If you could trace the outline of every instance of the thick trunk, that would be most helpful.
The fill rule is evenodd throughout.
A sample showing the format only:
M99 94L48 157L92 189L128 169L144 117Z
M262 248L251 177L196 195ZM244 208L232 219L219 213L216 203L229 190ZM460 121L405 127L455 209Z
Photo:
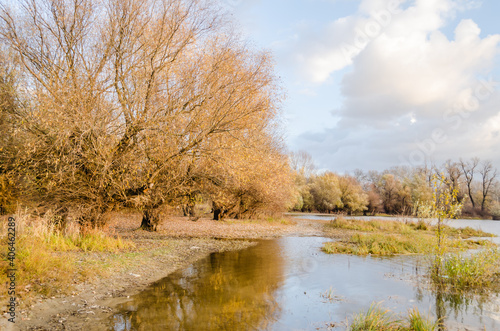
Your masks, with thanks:
M184 216L188 216L193 217L195 216L195 206L190 204L184 204L182 207L183 212Z
M147 231L156 231L159 223L160 218L159 217L159 211L156 209L147 209L143 211L143 216L140 228Z
M221 206L214 202L212 202L212 206L213 214L214 215L213 220L221 220L226 216L226 212L227 212L225 208Z
M213 209L214 215L214 220L222 220L224 218L225 212L223 208L215 208Z
M468 188L468 194L473 208L475 208L475 202L473 198L471 188L469 183Z

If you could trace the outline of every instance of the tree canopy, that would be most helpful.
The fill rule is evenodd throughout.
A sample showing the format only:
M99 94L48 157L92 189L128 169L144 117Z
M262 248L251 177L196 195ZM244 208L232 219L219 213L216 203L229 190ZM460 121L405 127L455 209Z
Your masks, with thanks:
M238 36L214 4L207 1L155 0L24 0L12 8L1 6L1 35L19 72L19 94L22 101L13 115L19 128L9 136L21 141L10 167L23 191L34 202L65 212L71 209L83 223L98 224L104 211L128 205L143 211L147 226L157 221L158 209L165 204L179 204L184 197L201 192L210 195L216 202L245 196L247 208L254 208L248 202L251 195L254 204L266 205L277 197L285 201L289 186L287 181L288 165L283 156L283 147L275 128L279 120L282 95L274 73L272 60L267 52L253 49ZM278 177L284 185L275 185Z

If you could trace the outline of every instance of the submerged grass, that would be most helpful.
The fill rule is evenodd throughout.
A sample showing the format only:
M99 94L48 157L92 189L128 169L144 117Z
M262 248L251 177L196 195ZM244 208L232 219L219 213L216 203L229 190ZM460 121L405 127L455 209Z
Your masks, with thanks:
M401 319L390 311L381 307L380 304L372 304L366 312L362 312L353 316L352 322L349 326L349 330L354 331L430 331L437 330L438 326L438 322L432 322L429 318L423 317L419 311L415 308L409 312L407 317Z
M324 252L333 254L338 253L361 255L366 255L370 254L379 255L413 254L429 254L433 252L436 240L435 233L435 228L423 221L419 221L419 223L381 220L372 220L368 221L351 219L347 220L340 216L325 226L326 233L337 230L348 230L349 235L339 241L326 243L323 248ZM444 231L449 239L446 241L447 249L455 251L492 245L489 241L481 240L462 240L474 237L479 237L494 236L472 228L456 229L445 226Z
M471 255L459 254L452 254L445 257L442 261L436 260L432 266L431 278L435 284L448 286L455 290L460 291L498 289L500 288L500 249L496 248L484 250ZM439 272L434 272L439 269Z

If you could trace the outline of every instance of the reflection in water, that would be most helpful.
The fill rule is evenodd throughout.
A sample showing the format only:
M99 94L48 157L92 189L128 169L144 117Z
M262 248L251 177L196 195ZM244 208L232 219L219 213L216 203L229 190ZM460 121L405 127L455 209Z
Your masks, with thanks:
M266 329L268 324L278 318L280 309L273 294L283 281L283 263L277 242L270 241L264 246L240 251L212 254L206 259L192 265L186 270L174 274L156 283L149 289L134 297L132 301L119 307L122 312L114 316L113 330L215 330Z
M500 301L496 295L475 295L451 294L441 289L429 289L424 276L427 272L428 259L416 256L368 257L323 254L320 249L329 238L301 237L262 241L257 246L241 251L215 254L190 266L186 270L171 275L119 307L120 313L116 314L110 324L111 330L273 330L306 330L327 329L331 322L341 326L354 314L368 309L372 302L382 302L382 306L399 314L405 314L415 306L424 315L429 315L442 320L447 329L490 330L500 330ZM325 300L323 295L330 289L338 300Z
M498 294L490 291L482 293L452 292L441 285L432 288L432 294L435 298L435 315L437 320L441 321L440 330L446 330L445 325L450 329L458 328L458 324L464 324L470 315L476 317L476 322L471 324L477 326L479 331L480 330L496 330L500 327L498 316L500 309L500 303L498 300ZM469 326L468 330L473 330Z

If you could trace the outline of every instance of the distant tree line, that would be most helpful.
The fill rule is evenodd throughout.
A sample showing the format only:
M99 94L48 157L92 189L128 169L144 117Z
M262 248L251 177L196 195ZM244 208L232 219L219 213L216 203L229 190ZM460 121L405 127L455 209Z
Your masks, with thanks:
M212 2L200 0L23 0L10 7L4 4L0 8L0 204L0 213L13 212L17 205L34 206L41 210L51 210L63 219L72 217L84 225L95 226L102 224L105 212L122 208L135 208L143 214L143 228L151 229L157 224L162 207L181 205L187 214L192 213L194 204L202 200L211 202L216 219L225 216L240 217L287 209L293 182L281 137L277 133L282 95L269 53L251 48L234 32L232 25Z
M339 213L372 215L381 213L405 215L416 215L421 207L429 204L432 200L432 182L433 176L442 177L451 190L456 190L458 194L458 201L464 203L463 215L481 217L500 216L500 187L497 170L490 161L482 161L477 158L455 161L449 160L439 166L434 165L415 167L395 167L381 172L356 170L351 174L339 175L332 172L316 173L311 157L305 152L291 153L291 165L295 172L295 204L292 210L307 212Z

